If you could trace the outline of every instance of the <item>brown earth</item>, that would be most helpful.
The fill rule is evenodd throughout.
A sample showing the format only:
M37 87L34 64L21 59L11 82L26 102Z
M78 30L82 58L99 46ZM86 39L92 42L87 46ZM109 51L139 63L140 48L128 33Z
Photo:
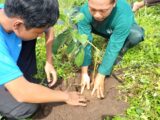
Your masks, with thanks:
M66 104L60 103L55 103L45 104L42 108L35 116L33 119L34 120L103 120L105 115L109 116L120 115L124 113L128 106L128 104L122 101L118 100L118 98L120 95L117 89L115 88L120 84L114 77L110 77L105 80L105 98L100 100L95 97L91 97L91 90L85 90L84 96L88 99L87 107L80 107L70 106ZM67 84L64 82L60 84L57 85L55 89L66 90L66 89L70 91L71 90L78 91L80 90L79 81L80 76L78 75L77 74L77 78L68 80L69 85L65 85ZM66 86L70 86L68 88L64 87Z

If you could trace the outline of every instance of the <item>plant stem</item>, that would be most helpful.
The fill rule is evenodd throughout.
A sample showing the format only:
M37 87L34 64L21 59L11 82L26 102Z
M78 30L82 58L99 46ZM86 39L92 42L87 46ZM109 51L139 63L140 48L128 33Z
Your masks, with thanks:
M94 47L94 49L98 52L100 52L100 50L94 45L89 41L87 41L90 45Z

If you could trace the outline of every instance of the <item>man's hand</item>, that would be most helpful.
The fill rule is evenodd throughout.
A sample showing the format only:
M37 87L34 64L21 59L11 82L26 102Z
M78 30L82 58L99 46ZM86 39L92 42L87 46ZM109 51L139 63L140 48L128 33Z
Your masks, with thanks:
M82 73L81 76L81 93L82 95L85 88L86 85L88 90L89 88L90 90L90 78L88 74L86 73Z
M45 70L47 76L47 80L49 84L47 85L50 87L52 87L57 81L57 74L52 64L51 64L47 62L46 61Z
M68 96L67 100L65 102L70 105L79 106L86 106L87 105L86 102L87 102L84 96L83 97L80 93L76 92L67 92Z
M95 79L94 86L93 90L92 91L91 95L94 95L95 92L97 92L97 98L104 98L104 83L105 75L103 75L99 73L98 73Z

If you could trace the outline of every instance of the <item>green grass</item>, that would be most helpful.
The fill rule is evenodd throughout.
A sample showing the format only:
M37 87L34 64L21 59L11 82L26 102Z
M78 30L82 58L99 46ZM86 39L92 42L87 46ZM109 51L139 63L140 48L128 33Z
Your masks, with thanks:
M4 3L5 0L0 0L0 3Z
M130 106L126 112L126 115L123 117L116 117L115 120L159 120L160 118L160 20L160 5L155 7L141 9L139 12L136 13L136 17L139 24L144 27L146 35L145 40L140 44L128 51L123 60L122 64L116 67L118 68L115 69L120 69L124 68L129 67L129 69L125 71L125 80L122 86L120 86L120 92L124 95L121 97L130 104Z
M156 120L160 119L160 13L160 6L154 6L156 7L144 8L135 14L138 23L145 29L145 40L141 43L135 47L129 50L125 55L121 64L115 67L115 71L121 69L128 67L128 69L124 72L125 76L124 83L119 87L120 91L123 95L121 99L129 103L130 107L126 111L124 116L118 116L113 119L116 120ZM65 49L65 45L56 56L54 54L54 65L57 71L59 78L67 79L75 75L76 71L80 68L75 67L75 66L72 62L68 61L66 57L63 53ZM36 50L37 50L38 73L36 77L37 77L43 80L45 77L44 69L45 59L45 40L41 38L38 42ZM77 0L71 0L65 4L64 0L60 0L60 8L67 8L68 6L72 6L74 1L74 4L78 4ZM62 32L65 28L65 26L61 26L57 25L55 28L56 35ZM95 43L99 43L101 39L100 37L95 37ZM1 4L4 0L0 0ZM96 45L101 47L101 44Z

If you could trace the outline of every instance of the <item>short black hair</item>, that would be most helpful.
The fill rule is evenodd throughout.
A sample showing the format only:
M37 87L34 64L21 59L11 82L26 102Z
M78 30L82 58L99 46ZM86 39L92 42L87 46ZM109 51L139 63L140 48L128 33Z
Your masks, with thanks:
M56 23L59 16L59 8L58 1L56 0L6 0L5 3L4 9L5 13L8 17L18 17L24 20L25 27L28 29L33 28L37 28L48 27L52 26Z

